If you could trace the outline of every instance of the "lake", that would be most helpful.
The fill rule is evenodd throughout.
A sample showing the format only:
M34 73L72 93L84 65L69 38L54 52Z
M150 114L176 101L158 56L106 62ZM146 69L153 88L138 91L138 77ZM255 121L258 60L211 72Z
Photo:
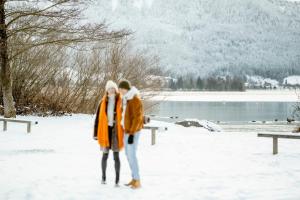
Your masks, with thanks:
M152 114L165 117L172 116L177 116L181 119L192 118L203 119L215 121L257 121L273 121L277 119L282 122L292 115L293 107L296 104L292 102L202 102L180 101L163 101L159 102L156 102L156 105L149 114ZM171 121L170 119L165 121Z

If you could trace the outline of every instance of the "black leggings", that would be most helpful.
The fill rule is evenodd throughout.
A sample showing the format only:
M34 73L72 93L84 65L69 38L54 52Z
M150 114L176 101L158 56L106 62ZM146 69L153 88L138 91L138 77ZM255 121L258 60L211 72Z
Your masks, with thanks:
M119 152L113 152L115 167L116 176L115 183L117 184L119 183L120 175L120 171L121 165L119 156ZM106 174L107 162L109 154L109 152L105 153L103 153L102 162L102 180L106 181Z

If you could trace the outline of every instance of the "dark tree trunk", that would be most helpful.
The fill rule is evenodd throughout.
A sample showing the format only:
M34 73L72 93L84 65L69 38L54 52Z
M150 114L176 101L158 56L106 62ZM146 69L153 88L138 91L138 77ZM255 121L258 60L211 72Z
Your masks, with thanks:
M1 79L1 87L3 95L4 113L4 117L9 117L7 118L16 117L16 110L14 106L14 102L12 92L12 86L11 71L10 66L8 60L8 54L7 37L7 33L5 19L5 10L4 5L6 0L0 0L0 53Z

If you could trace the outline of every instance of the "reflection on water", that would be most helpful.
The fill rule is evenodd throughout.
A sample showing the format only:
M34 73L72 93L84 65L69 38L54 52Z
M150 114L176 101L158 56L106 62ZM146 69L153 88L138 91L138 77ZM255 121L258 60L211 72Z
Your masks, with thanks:
M276 119L283 121L290 117L292 113L294 103L288 102L222 102L187 102L177 101L165 101L157 104L153 109L151 113L156 115L163 116L177 116L181 119L190 118L205 119L215 121L250 121L254 120L259 121L272 121Z

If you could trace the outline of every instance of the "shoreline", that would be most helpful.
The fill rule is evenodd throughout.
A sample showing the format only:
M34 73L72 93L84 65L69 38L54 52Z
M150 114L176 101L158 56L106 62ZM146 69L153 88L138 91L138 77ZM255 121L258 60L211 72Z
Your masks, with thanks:
M211 91L213 92L205 91L166 91L154 93L155 96L148 99L151 101L175 101L208 102L290 102L292 103L299 102L300 91L292 90L265 90L267 91L261 90L251 90L243 92L221 92Z

